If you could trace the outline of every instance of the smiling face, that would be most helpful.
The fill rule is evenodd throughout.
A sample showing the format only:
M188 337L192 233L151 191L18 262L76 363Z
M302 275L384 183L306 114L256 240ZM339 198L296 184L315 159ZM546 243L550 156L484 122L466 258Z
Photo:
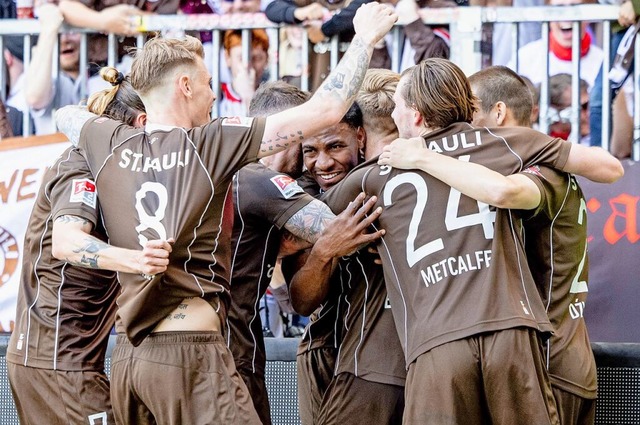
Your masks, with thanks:
M63 33L60 37L59 49L60 69L63 71L73 75L78 73L79 69L79 59L80 33Z
M552 34L556 41L563 47L570 48L572 44L573 28L573 23L570 21L561 21L559 22L550 22L549 27ZM582 0L549 0L549 5L554 6L569 6L582 4ZM587 26L587 22L581 22L581 34L583 34Z
M302 142L302 149L304 164L319 185L322 190L326 190L341 181L358 163L358 150L361 148L358 135L359 130L354 129L345 123L339 123L338 125Z

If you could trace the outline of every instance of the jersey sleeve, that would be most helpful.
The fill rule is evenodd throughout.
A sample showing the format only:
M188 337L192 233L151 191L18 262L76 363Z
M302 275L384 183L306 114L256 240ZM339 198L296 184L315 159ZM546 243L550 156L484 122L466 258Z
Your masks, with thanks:
M106 158L111 154L111 143L115 136L125 128L132 129L120 121L113 120L103 116L99 116L91 119L84 124L81 131L78 146L78 151L86 158L89 169L95 172Z
M532 129L517 127L511 128L503 128L504 132L499 134L506 140L509 149L523 159L523 169L535 164L540 165L545 165L552 168L563 171L570 153L571 147L571 143L558 138L553 138L545 134Z
M203 126L189 130L189 136L195 144L212 175L214 181L221 181L228 178L245 165L257 161L259 151L264 133L266 118L228 117L215 120Z
M280 230L289 219L301 209L315 199L303 191L296 181L288 175L281 173L277 173L265 167L260 167L253 171L240 170L237 177L239 186L242 190L240 202L246 202L246 205L240 205L244 210L248 209L253 213L276 225Z
M320 199L327 204L336 215L340 214L363 190L365 178L373 165L368 166L362 166L355 169L351 172L340 182L323 194ZM375 193L367 193L369 196L377 194Z
M521 174L533 181L539 188L541 195L541 201L537 209L531 212L530 218L543 215L550 220L553 220L555 214L566 195L566 179L563 174L549 167L533 165L524 170Z
M92 222L95 228L98 218L98 203L96 186L90 171L84 158L75 148L64 153L64 157L55 165L56 178L52 180L49 194L51 202L51 212L53 220L63 215L72 215L84 218Z

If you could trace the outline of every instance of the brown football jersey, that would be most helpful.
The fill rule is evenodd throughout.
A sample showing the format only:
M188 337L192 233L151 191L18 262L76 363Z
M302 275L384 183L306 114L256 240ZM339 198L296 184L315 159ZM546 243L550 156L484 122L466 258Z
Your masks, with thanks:
M45 174L32 211L25 237L20 286L18 292L16 323L7 351L7 361L25 366L64 371L103 370L109 333L113 325L116 306L115 301L119 289L114 272L72 266L64 261L54 258L52 254L52 231L54 219L65 214L82 217L95 225L93 235L104 240L104 232L99 225L97 195L95 184L85 160L75 149L69 147Z
M549 375L553 385L578 396L591 399L596 398L596 366L587 331L584 316L588 287L587 220L586 203L581 189L574 176L545 167L534 166L526 169L523 174L531 178L539 187L543 196L539 207L531 218L524 221L525 235L525 247L530 268L539 290L555 332L547 342Z
M101 197L101 205L105 227L112 244L129 249L141 249L148 240L175 238L168 269L150 280L140 275L119 273L122 292L118 299L118 332L125 332L134 345L138 345L151 330L187 297L201 297L219 311L221 321L225 321L229 298L230 250L233 212L230 200L230 184L234 173L248 163L256 160L264 130L265 118L223 118L189 130L169 126L149 125L144 129L133 128L101 116L85 124L80 135L79 149L87 159ZM107 141L103 143L87 143L94 139Z
M378 225L387 232L378 244L393 314L408 365L419 355L438 345L480 333L518 327L528 327L543 331L552 331L544 307L528 268L521 235L521 220L508 210L496 210L485 204L467 197L426 173L415 170L400 170L376 165L374 160L356 169L335 188L336 199L326 201L338 213L363 189L370 195L378 195L378 203L383 209ZM503 174L519 172L535 162L558 168L564 167L571 144L529 129L515 128L493 129L477 128L465 123L457 123L426 135L427 148L464 160L480 163Z
M335 373L348 372L368 381L403 386L406 376L404 357L388 301L382 267L374 262L375 257L364 249L348 257L342 258L336 271L347 289L344 295L345 312L342 332Z

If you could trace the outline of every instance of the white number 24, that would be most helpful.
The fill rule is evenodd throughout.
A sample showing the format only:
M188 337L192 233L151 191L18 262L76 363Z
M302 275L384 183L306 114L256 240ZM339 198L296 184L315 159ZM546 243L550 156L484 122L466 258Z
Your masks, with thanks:
M426 182L418 173L408 172L395 176L386 183L383 193L383 201L385 206L392 205L392 195L395 189L404 184L412 185L416 192L416 202L409 225L409 231L406 241L406 254L408 265L412 267L423 258L444 248L443 238L438 238L419 247L414 246L422 217L428 201L428 188ZM475 225L481 225L483 229L485 238L492 239L494 235L494 225L496 213L490 210L487 204L477 201L478 212L458 217L458 210L461 194L458 190L451 188L449 195L445 217L445 224L447 231L459 229ZM459 158L463 160L468 160L468 156Z

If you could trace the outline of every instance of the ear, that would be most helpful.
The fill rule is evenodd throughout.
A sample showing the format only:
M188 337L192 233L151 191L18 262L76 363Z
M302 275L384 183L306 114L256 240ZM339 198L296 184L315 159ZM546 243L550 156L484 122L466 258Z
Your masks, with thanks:
M145 113L142 113L138 114L134 122L134 126L137 127L143 127L146 125L147 119L147 114Z
M366 136L366 132L364 128L365 127L358 127L356 135L357 139L358 147L360 150L364 149L366 142L367 137Z
M180 74L177 81L178 86L180 91L185 97L190 98L194 96L193 88L191 79L189 75L185 74Z
M496 123L498 127L501 127L505 121L507 114L507 107L505 103L501 101L498 101L494 106L493 111Z
M420 128L427 125L426 124L426 123L422 116L417 110L413 110L413 125L418 128Z

